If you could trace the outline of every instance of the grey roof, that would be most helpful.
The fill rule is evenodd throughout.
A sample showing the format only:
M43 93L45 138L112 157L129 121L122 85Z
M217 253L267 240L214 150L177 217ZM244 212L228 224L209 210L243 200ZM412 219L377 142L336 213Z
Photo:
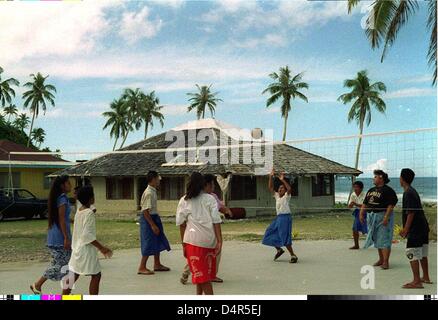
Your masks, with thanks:
M222 164L214 164L162 166L165 161L165 152L158 152L154 153L130 153L108 154L54 173L53 176L58 175L67 174L73 176L109 177L120 176L145 176L149 170L157 170L162 176L183 175L188 175L195 171L203 173L221 174L229 172L238 175L254 175L257 164L243 164L243 160L237 164L224 165ZM321 173L344 175L360 175L361 171L343 165L325 158L288 145L280 144L274 144L273 149L274 158L273 160L274 168L278 171L284 171L285 173L299 175L309 175ZM165 140L166 132L141 141L121 149L123 151L153 149L164 149L170 146L174 142ZM239 158L243 159L243 154L240 150ZM235 144L230 137L229 139L231 144ZM212 129L217 133L218 129ZM187 137L187 131L184 132Z

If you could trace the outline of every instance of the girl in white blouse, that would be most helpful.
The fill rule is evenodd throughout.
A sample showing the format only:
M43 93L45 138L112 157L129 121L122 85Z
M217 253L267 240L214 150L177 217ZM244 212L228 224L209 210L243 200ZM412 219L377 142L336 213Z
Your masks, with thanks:
M112 251L100 243L96 238L96 228L95 213L91 207L94 202L94 194L92 186L86 186L79 189L77 193L78 200L82 205L78 208L76 213L72 239L72 252L69 264L69 272L74 274L74 282L82 275L91 276L89 291L90 296L99 294L99 287L101 276L101 267L98 258L98 250L107 258L112 257ZM68 284L70 288L63 290L63 294L70 294L72 285Z
M204 192L204 179L201 173L195 172L191 176L186 195L181 198L177 207L176 222L180 229L184 255L189 265L192 276L192 281L197 287L197 294L200 295L204 294L209 295L213 294L213 290L211 282L216 278L216 258L222 249L221 219L215 198L209 194Z

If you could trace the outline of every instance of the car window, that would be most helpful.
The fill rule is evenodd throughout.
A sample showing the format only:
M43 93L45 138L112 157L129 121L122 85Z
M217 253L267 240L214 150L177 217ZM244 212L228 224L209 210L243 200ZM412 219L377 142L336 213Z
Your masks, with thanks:
M25 190L16 190L15 193L16 197L22 199L34 199L34 196L29 192Z

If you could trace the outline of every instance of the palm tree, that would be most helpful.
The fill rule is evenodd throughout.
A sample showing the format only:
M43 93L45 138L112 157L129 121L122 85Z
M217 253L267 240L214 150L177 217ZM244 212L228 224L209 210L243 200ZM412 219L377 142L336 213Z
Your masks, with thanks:
M272 95L267 100L266 107L269 107L282 98L281 110L281 114L284 119L283 137L282 140L286 141L287 124L288 116L291 109L291 99L299 98L308 103L307 97L299 90L309 88L308 84L301 81L303 77L303 73L299 73L293 76L291 74L289 66L279 68L279 73L274 72L269 75L269 77L276 81L272 83L261 93L264 94L268 92Z
M24 130L27 128L30 121L29 117L24 113L22 113L14 120L13 125L18 129L24 133Z
M156 96L154 90L144 97L145 99L145 108L143 111L143 119L145 126L144 139L148 138L147 137L148 130L149 128L153 128L153 118L157 119L160 123L162 128L164 125L164 115L160 112L163 107L164 106L160 106L159 98Z
M344 81L344 87L352 89L351 91L341 95L337 100L345 104L353 103L348 114L348 122L354 121L355 119L359 127L359 140L356 149L355 168L358 169L360 151L365 120L368 127L371 122L371 106L381 113L385 113L386 109L386 105L380 96L381 93L386 92L386 85L382 82L377 82L370 84L370 80L368 77L366 69L359 72L358 71L356 79L348 79Z
M12 116L17 116L18 114L18 108L13 104L10 105L4 108L4 114L8 116L8 123L10 123L11 117Z
M206 107L210 112L213 118L214 117L215 109L218 102L224 101L216 97L219 92L214 92L214 93L210 90L212 85L208 86L199 86L197 83L196 86L199 92L193 93L188 93L186 94L192 98L188 99L190 103L187 113L193 111L191 110L196 110L197 118L200 119L204 119L205 115Z
M113 152L116 148L117 142L120 137L125 137L128 131L130 131L130 127L128 117L128 112L127 108L122 99L118 99L113 101L110 105L111 111L104 112L103 115L104 117L108 118L103 128L105 129L111 126L110 135L111 138L115 137L115 142L113 146Z
M122 148L128 136L129 132L134 130L139 130L143 123L143 115L145 108L145 95L139 88L135 89L136 90L127 88L123 93L121 98L123 102L127 109L128 113L127 117L128 119L128 130L125 132L121 146Z
M381 59L382 63L388 50L395 41L399 31L408 21L411 16L418 10L419 6L418 1L412 0L375 0L372 4L372 8L367 20L367 27L365 31L373 49L379 48L383 42L383 49ZM437 72L437 61L436 57L437 45L437 0L428 0L428 16L427 27L430 33L429 47L427 56L429 64L433 69L433 74L432 83L436 86ZM359 4L359 0L348 0L348 12L351 13L352 9Z
M55 104L54 100L55 98L54 93L56 93L56 89L53 85L44 83L49 76L43 76L39 71L36 75L32 74L30 76L32 81L25 84L24 83L24 87L28 88L29 90L23 93L24 105L24 109L29 107L32 114L32 119L29 132L29 136L27 146L29 147L35 118L38 117L40 106L45 114L47 107L47 102L51 104L54 108Z
M0 102L2 107L4 107L6 103L11 103L13 97L15 97L15 92L12 86L19 86L19 81L13 78L9 78L4 80L3 81L1 75L4 71L2 67L0 67Z
M42 143L45 141L45 137L46 135L45 131L41 128L34 128L31 133L31 138L34 143L38 143L38 148L40 148Z

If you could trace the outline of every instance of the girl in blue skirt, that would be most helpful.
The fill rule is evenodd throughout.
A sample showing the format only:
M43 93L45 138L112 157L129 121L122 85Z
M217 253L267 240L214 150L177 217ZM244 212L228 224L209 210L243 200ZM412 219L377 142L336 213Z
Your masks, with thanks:
M267 229L262 242L265 245L275 247L277 251L274 258L276 260L285 252L281 247L286 247L291 256L290 263L295 263L299 260L292 248L292 219L289 201L290 203L292 188L282 172L279 176L279 184L278 182L274 188L274 181L275 173L274 168L269 176L268 188L276 200L276 208L277 216Z

